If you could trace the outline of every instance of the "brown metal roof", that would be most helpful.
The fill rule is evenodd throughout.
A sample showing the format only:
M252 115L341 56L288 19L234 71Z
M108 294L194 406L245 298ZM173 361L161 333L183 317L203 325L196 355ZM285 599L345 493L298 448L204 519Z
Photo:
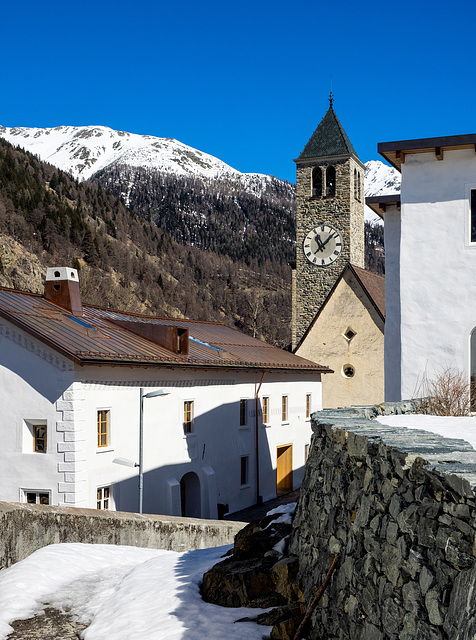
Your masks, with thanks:
M76 317L38 295L0 287L0 315L65 356L80 364L120 364L189 366L211 368L248 368L271 369L294 371L330 372L330 369L258 340L222 324L178 319L165 319L83 305L83 316ZM189 354L178 354L115 323L116 320L150 323L189 329Z
M385 277L361 268L354 265L350 265L360 282L382 317L382 319L385 319Z

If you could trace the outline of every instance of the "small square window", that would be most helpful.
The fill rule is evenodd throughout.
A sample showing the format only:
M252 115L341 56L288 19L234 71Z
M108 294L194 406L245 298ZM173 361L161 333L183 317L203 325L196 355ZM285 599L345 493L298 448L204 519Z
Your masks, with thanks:
M268 424L269 422L269 397L263 397L262 400L262 420L263 424Z
M110 504L111 489L108 485L107 487L102 487L97 489L97 510L109 510Z
M242 456L241 459L241 486L249 484L249 456Z
M246 426L247 424L247 399L241 399L240 402L240 426Z
M282 422L287 422L288 420L288 396L283 394L282 399Z
M184 433L189 434L193 432L194 410L194 401L184 401Z
M42 425L33 425L33 448L34 452L46 453L47 447L47 428L46 424Z
M110 431L110 410L98 410L97 415L97 422L98 444L98 448L106 447L109 445Z

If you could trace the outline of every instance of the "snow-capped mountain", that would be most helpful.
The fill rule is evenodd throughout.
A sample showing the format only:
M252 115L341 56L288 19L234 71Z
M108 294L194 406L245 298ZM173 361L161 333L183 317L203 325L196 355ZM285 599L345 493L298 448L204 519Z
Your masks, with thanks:
M365 185L365 196L389 195L400 192L401 175L396 169L387 165L379 161L369 161L365 163L366 170L364 175Z
M216 179L230 179L246 183L251 191L265 187L270 178L261 174L243 174L215 157L188 146L174 139L135 134L114 130L104 126L61 126L53 128L30 128L22 127L8 128L0 127L0 136L13 144L21 147L35 154L40 158L69 173L80 180L86 180L99 171L115 165L121 165L146 168L177 176Z
M387 165L380 161L369 161L365 163L364 183L365 181L365 196L389 195L396 193L400 193L400 189L401 175L396 169ZM373 224L383 224L382 219L378 216L365 204L365 219Z
M41 159L71 174L80 181L88 179L102 171L116 167L134 167L184 178L197 178L213 181L226 180L259 197L277 183L284 184L293 192L290 196L294 198L294 186L267 175L252 173L242 173L215 157L186 145L174 139L135 134L119 131L103 126L61 126L53 128L31 128L23 127L5 128L0 125L0 137L35 154ZM365 166L365 196L394 193L400 191L400 175L396 170L379 161L368 161ZM380 219L366 206L365 216L367 220L381 223ZM128 200L130 184L123 197Z

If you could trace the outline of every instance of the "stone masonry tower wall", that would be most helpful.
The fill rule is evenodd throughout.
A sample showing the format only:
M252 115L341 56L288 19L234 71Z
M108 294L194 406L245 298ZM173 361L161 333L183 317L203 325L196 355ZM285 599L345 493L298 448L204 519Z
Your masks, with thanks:
M357 156L333 109L331 96L331 106L296 162L297 166L296 263L293 275L292 343L293 349L297 346L348 262L364 269L364 166ZM311 231L321 225L327 225L338 232L342 240L342 249L339 256L328 265L311 264L303 252L303 241ZM335 172L335 179L328 179ZM315 181L318 174L319 182Z

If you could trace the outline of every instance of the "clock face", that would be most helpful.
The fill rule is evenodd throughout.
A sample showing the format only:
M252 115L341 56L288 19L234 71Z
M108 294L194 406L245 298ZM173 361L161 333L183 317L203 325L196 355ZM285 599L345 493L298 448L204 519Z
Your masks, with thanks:
M315 266L327 266L333 263L341 255L343 244L341 236L333 227L323 224L312 229L305 238L303 244L303 251L308 261Z

